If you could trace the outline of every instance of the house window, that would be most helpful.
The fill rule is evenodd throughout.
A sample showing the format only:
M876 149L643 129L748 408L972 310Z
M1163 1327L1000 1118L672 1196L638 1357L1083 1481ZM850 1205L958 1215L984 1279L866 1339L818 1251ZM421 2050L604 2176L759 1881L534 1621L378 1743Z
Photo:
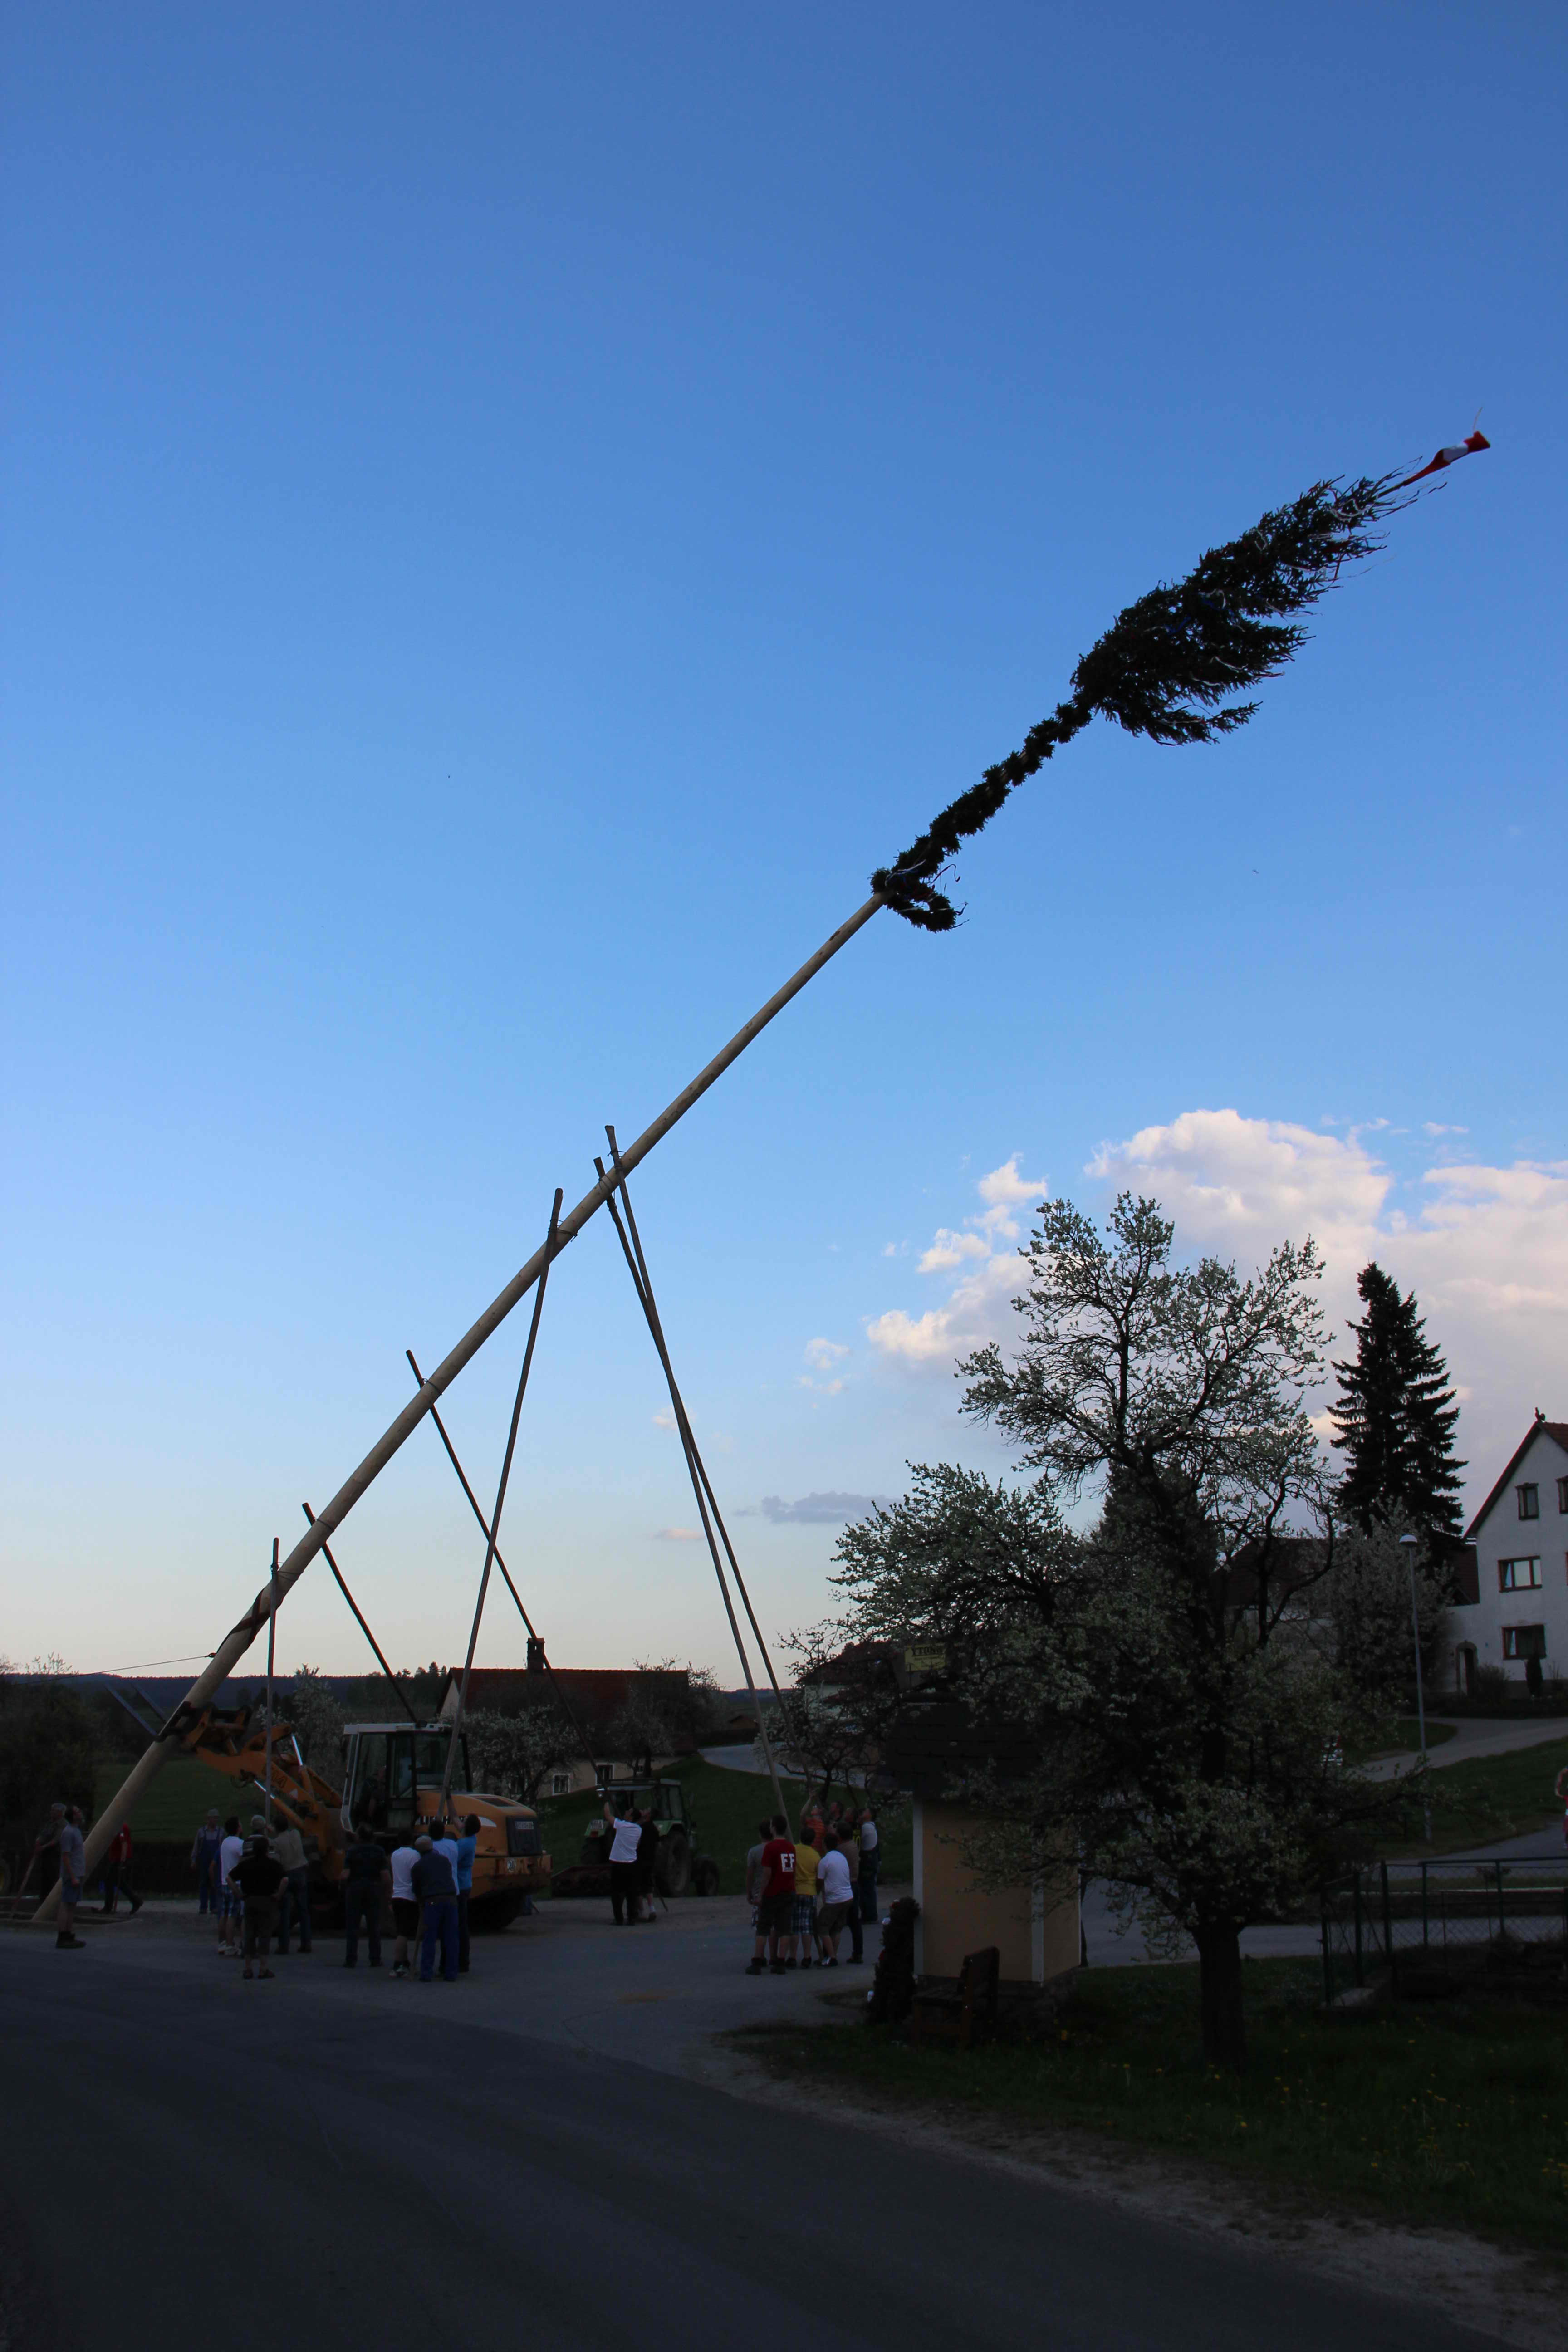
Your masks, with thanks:
M551 1792L553 1797L561 1797L571 1793L571 1778L568 1772L557 1770L552 1774Z
M1502 1559L1499 1564L1500 1591L1506 1591L1540 1589L1541 1583L1541 1565L1538 1558Z
M1568 1514L1568 1477L1559 1477L1556 1483L1558 1509L1560 1514Z
M1518 1516L1521 1520L1537 1519L1540 1516L1539 1487L1535 1483L1523 1483L1516 1487Z
M1502 1629L1504 1659L1527 1660L1531 1657L1542 1658L1545 1656L1544 1625L1527 1625L1506 1626Z

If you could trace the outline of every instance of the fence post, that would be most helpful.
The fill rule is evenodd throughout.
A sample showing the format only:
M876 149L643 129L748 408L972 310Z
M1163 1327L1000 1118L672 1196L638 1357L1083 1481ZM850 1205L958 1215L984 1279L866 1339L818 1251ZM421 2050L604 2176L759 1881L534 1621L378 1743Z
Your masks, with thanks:
M1325 2010L1331 2009L1333 1999L1333 1985L1330 1942L1329 1891L1326 1886L1321 1890L1320 1912ZM1568 1885L1565 1885L1564 1894L1565 1910L1565 1924L1568 1924Z
M1391 1991L1396 1990L1394 1953L1391 1917L1388 1866L1386 1861L1380 1864L1385 1959L1389 1970Z
M1429 1949L1428 1879L1428 1864L1424 1860L1421 1865L1422 1936L1424 1955Z
M1352 1874L1354 1917L1354 1969L1355 1982L1358 1988L1363 1984L1363 1922L1361 1891L1361 1872L1359 1866Z
M1504 1911L1504 1884L1503 1875L1504 1866L1500 1860L1495 1864L1499 1904L1499 1926L1498 1939L1500 1943L1506 1941L1506 1929Z

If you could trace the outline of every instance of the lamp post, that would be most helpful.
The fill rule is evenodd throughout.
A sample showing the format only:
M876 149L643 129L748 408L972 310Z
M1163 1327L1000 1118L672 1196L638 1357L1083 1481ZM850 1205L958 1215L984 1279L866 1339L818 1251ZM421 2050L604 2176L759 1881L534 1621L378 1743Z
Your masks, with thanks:
M1428 1761L1425 1728L1424 1697L1419 1622L1415 1580L1415 1569L1418 1539L1414 1533L1407 1532L1400 1538L1400 1548L1407 1565L1410 1586L1417 1705L1420 1762L1424 1769ZM1424 1801L1424 1812L1426 1842L1431 1843L1430 1803Z

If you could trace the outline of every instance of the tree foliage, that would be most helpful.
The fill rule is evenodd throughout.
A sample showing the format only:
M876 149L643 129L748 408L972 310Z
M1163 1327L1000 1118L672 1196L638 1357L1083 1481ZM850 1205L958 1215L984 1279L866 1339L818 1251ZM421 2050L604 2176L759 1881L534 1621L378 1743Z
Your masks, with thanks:
M1335 1360L1340 1396L1331 1410L1338 1446L1347 1458L1340 1490L1342 1509L1367 1534L1378 1524L1399 1520L1425 1537L1458 1539L1462 1528L1459 1472L1467 1465L1456 1459L1453 1433L1459 1417L1443 1357L1427 1339L1414 1293L1401 1294L1397 1284L1372 1261L1358 1276L1358 1291L1366 1311L1351 1328L1357 1340L1354 1360Z
M833 1641L828 1629L815 1628L791 1634L784 1646L798 1660L795 1681L780 1694L769 1717L769 1732L777 1761L827 1794L834 1787L850 1788L850 1775L862 1773L875 1762L898 1702L898 1688L890 1663L879 1644L863 1641L846 1649Z
M1027 1249L1019 1347L1009 1360L993 1346L969 1360L965 1408L1008 1433L1037 1483L1013 1490L955 1469L921 1469L905 1501L846 1532L837 1555L852 1626L947 1642L953 1685L977 1725L1006 1725L1015 1760L1005 1773L977 1761L969 1791L994 1810L987 1867L1015 1877L1058 1865L1064 1842L1088 1873L1117 1885L1154 1931L1194 1939L1199 1952L1205 2049L1212 2063L1244 2063L1239 1932L1302 1899L1402 1798L1344 1760L1384 1712L1390 1695L1374 1661L1348 1666L1326 1599L1335 1562L1326 1489L1304 1400L1321 1365L1317 1252L1286 1244L1251 1277L1210 1258L1186 1269L1173 1263L1173 1229L1153 1202L1122 1197L1103 1236L1068 1202L1049 1203ZM1087 1535L1067 1526L1062 1508L1093 1485L1102 1506Z
M528 1804L536 1803L547 1775L569 1761L577 1744L568 1719L549 1686L509 1713L476 1709L464 1721L471 1768L477 1790L501 1797L513 1797Z
M275 1694L275 1717L289 1724L307 1764L330 1781L340 1779L343 1756L345 1715L337 1695L318 1669L303 1664L295 1669L290 1690Z
M98 1738L93 1708L86 1698L58 1672L44 1672L23 1681L6 1663L0 1660L0 1853L11 1867L22 1866L52 1802L79 1805L89 1819L92 1815Z

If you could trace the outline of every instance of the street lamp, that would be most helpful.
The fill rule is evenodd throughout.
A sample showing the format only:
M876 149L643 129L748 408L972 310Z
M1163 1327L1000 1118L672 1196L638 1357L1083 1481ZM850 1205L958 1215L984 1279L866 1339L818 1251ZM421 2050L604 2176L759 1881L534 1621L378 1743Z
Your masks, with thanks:
M1417 1705L1420 1761L1424 1769L1428 1761L1425 1728L1424 1698L1419 1619L1416 1594L1415 1570L1418 1538L1413 1533L1407 1532L1399 1538L1401 1550L1407 1564L1410 1586ZM1430 1804L1423 1802L1426 1843L1431 1842Z

